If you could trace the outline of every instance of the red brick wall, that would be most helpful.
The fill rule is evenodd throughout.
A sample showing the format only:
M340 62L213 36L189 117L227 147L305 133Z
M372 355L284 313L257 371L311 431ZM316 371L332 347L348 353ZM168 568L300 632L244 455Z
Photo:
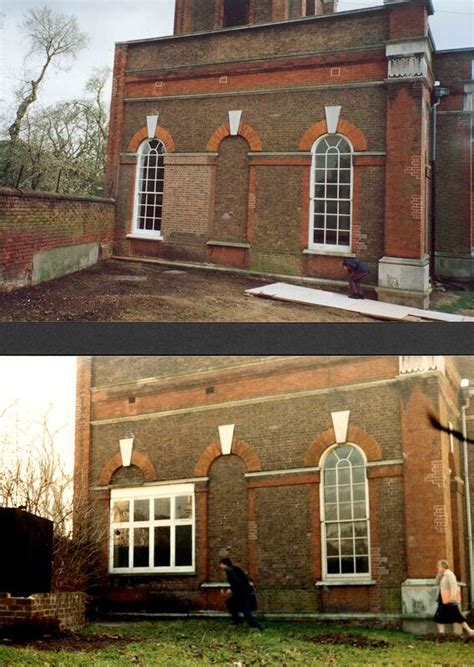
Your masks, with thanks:
M95 242L100 244L102 257L110 257L112 244L115 208L112 200L89 197L23 192L11 189L0 189L0 290L9 290L31 284L34 254L39 252L56 248L65 248Z
M79 629L85 622L85 608L86 594L78 592L72 593L64 592L62 593L38 593L27 598L7 597L0 597L0 625L12 627L33 621L52 623L58 622L58 629L62 631Z

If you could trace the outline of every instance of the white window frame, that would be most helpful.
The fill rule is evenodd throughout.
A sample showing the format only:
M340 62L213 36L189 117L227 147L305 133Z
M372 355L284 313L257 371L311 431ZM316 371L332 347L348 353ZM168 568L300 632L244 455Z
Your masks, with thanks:
M310 181L310 194L308 241L308 249L321 252L323 255L325 251L332 253L339 253L344 256L352 252L353 201L354 175L353 155L354 153L353 145L348 138L341 134L337 133L330 134L328 133L316 140L312 147L312 155ZM350 170L350 188L349 211L349 245L345 245L324 243L315 243L314 238L315 220L314 222L316 196L315 198L316 175L316 149L326 138L335 136L340 137L350 146L351 165ZM324 201L349 201L346 199L338 199L329 199L325 198Z
M162 233L163 201L163 190L161 191L162 201L162 214L160 220L160 230L147 230L139 228L139 209L141 177L143 165L146 156L145 154L145 150L150 141L157 141L164 148L162 155L166 157L166 148L163 142L159 139L155 137L154 139L145 139L138 148L137 153L137 158L135 179L134 202L132 224L132 236L151 239L163 239ZM164 177L163 179L163 188L164 190Z
M370 534L371 530L370 521L369 488L367 474L367 459L362 449L353 443L348 442L341 444L334 444L325 451L320 462L320 473L321 477L320 488L320 516L321 538L322 566L322 573L323 581L334 582L354 581L371 583L371 539ZM350 446L357 450L363 458L365 471L365 491L366 513L367 532L368 568L368 572L360 573L359 572L330 574L327 571L327 545L324 490L325 490L325 478L324 468L326 460L331 453L336 449L344 446ZM352 523L363 520L351 519Z
M114 574L126 573L131 574L164 573L178 574L195 572L195 546L196 540L195 501L194 484L182 484L180 485L160 485L135 488L115 488L111 490L109 518L109 573ZM149 528L149 563L152 562L154 551L154 527L170 525L170 566L154 567L150 565L146 567L137 567L129 566L133 561L133 528ZM170 520L155 520L153 514L153 502L155 498L173 498L187 495L192 496L192 519L175 519L174 514L174 502L170 503L172 508ZM178 566L174 565L176 555L175 542L175 527L181 525L192 525L192 564L188 566ZM114 567L114 533L116 529L129 529L128 556L129 567ZM134 500L150 500L150 511L148 521L133 521L133 504ZM129 520L125 522L114 522L113 507L115 501L129 501Z

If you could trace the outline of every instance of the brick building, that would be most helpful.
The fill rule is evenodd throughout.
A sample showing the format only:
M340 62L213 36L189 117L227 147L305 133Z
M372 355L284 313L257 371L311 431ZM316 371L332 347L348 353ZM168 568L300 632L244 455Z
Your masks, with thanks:
M116 44L106 187L106 194L117 199L115 255L187 261L229 266L270 275L301 276L328 284L345 279L340 258L354 255L369 262L372 283L383 300L427 306L430 292L430 276L473 278L472 163L472 48L437 52L427 22L433 11L431 0L386 0L383 6L337 13L337 0L176 0L174 36ZM431 151L435 125L437 152ZM437 176L434 202L431 185Z
M258 583L260 608L267 613L363 614L425 628L435 603L434 570L437 559L448 558L463 585L464 606L472 605L472 581L469 577L469 552L472 548L468 501L474 502L474 454L465 465L462 443L452 436L436 430L428 422L428 412L461 431L464 425L473 438L474 405L466 407L469 390L459 388L461 378L474 379L474 363L471 357L82 357L78 363L75 487L76 507L93 507L93 526L103 528L101 566L94 591L114 609L132 608L158 612L210 610L223 609L218 559L227 555L241 564ZM87 522L77 516L75 530L85 530Z

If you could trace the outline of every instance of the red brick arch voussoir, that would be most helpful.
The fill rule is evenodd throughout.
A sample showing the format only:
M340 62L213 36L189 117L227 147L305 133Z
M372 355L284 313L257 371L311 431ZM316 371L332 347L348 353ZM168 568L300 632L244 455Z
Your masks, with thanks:
M256 152L262 151L262 142L256 131L250 126L244 123L240 123L238 135L246 139L250 147L251 151ZM206 149L207 152L218 152L222 140L230 136L231 136L230 127L228 123L226 123L217 128L211 136L207 144Z
M143 473L145 480L149 482L156 481L157 477L156 471L154 466L147 455L140 452L132 452L131 464L139 468ZM103 467L99 477L99 485L109 485L113 475L122 465L121 453L117 453L116 455L108 460Z
M163 127L158 125L155 132L155 138L159 139L164 145L167 152L171 152L175 151L175 144L170 132ZM143 141L148 138L148 131L146 127L143 127L134 134L129 143L127 148L128 152L137 152L138 148Z
M348 431L346 443L352 443L360 447L364 452L368 461L377 461L382 459L381 447L373 437L358 426L350 425ZM318 466L324 452L331 446L335 444L335 437L333 428L330 428L319 435L312 443L306 452L304 462L304 466Z
M261 470L261 464L260 460L254 451L247 443L241 441L237 441L232 444L231 454L237 455L243 460L246 467L246 472L257 472ZM207 476L213 463L218 457L223 456L219 442L215 442L208 446L201 455L195 467L194 474L195 477Z
M367 141L361 130L345 119L340 119L337 128L337 133L342 135L351 141L354 151L365 151L368 147ZM299 150L307 152L312 150L312 146L316 140L328 133L327 129L326 120L322 120L309 127L299 142Z

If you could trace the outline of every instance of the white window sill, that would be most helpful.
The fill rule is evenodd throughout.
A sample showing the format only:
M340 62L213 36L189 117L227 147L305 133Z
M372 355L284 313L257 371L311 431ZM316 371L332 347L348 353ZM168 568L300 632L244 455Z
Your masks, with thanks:
M369 579L337 579L331 580L323 580L315 582L315 587L338 586L360 586L375 585L375 580Z
M323 247L317 248L306 248L303 250L303 254L326 256L349 257L356 257L356 253L353 252L349 249L345 250L339 249L331 249L327 248Z
M203 582L200 587L203 588L207 588L211 589L216 588L220 589L223 588L230 588L230 584L227 582Z
M159 568L119 568L114 569L110 569L108 575L135 575L139 576L160 574L165 575L187 575L185 574L195 575L197 571L193 568L165 568L167 569Z
M129 234L127 234L126 237L127 238L146 240L153 240L158 241L163 240L163 236L160 234L153 233L146 234L142 234L135 232Z

